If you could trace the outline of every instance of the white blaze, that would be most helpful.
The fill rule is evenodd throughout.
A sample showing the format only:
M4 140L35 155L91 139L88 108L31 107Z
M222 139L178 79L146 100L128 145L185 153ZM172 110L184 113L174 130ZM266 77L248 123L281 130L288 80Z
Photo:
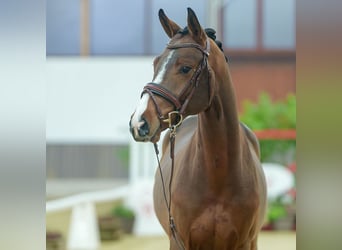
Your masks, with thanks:
M171 59L175 51L173 50L172 50L164 61L161 67L160 68L160 69L156 76L153 80L152 82L158 84L160 84L164 78L164 77L166 70L166 66Z
M131 121L131 124L133 128L138 128L142 125L141 122L141 116L145 111L146 110L149 98L149 97L148 93L144 93L140 100L139 101L138 105L134 114Z
M131 123L132 127L136 129L143 125L143 122L141 122L141 117L144 112L145 112L150 97L148 93L144 93L140 100L139 101L135 112L132 118ZM156 75L152 82L158 84L159 84L163 81L166 71L166 67L169 61L171 60L174 53L174 50L172 50L165 59L162 64L162 65Z

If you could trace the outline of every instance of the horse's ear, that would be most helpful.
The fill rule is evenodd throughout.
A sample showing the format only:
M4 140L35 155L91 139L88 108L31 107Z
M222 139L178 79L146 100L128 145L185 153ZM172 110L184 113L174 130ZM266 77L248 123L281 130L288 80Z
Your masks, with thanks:
M181 28L174 22L167 17L164 12L163 9L160 9L159 12L159 19L164 30L169 37L170 38L172 38Z
M194 11L190 8L188 8L188 18L187 20L188 24L188 28L193 39L201 45L205 47L206 35L200 24L196 15Z

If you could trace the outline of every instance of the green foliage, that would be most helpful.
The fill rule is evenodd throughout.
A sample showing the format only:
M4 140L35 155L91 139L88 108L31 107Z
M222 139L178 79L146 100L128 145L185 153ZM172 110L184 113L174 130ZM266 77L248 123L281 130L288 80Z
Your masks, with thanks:
M126 218L134 218L135 216L134 211L127 207L122 204L115 206L112 211L113 216L117 217Z
M281 218L286 217L287 213L286 209L283 203L277 202L272 202L274 203L270 203L268 207L267 219L271 222L277 220Z
M116 149L116 153L119 159L122 163L124 167L128 168L129 164L129 149L128 145L124 145L122 146L121 146Z
M243 103L243 112L240 116L240 120L243 122L253 130L274 129L296 129L296 99L293 94L289 94L285 100L273 102L267 93L261 93L256 104L248 100ZM271 161L286 164L287 164L293 161L293 155L295 152L296 142L293 140L260 140L261 154L261 162Z
M240 116L241 121L245 123L251 128L255 130L260 129L267 129L271 128L282 129L296 128L296 99L293 94L289 94L284 101L273 102L268 94L263 92L260 95L257 103L253 103L247 99L243 104L244 112Z

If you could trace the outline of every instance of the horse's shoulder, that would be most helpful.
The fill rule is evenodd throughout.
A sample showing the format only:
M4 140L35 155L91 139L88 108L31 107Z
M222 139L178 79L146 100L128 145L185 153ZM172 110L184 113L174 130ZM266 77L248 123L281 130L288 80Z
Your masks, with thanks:
M181 147L184 143L188 141L193 134L196 128L197 128L198 116L196 115L191 115L193 116L189 116L185 119L184 120L181 125L177 130L177 147ZM165 135L163 141L162 151L165 152L165 151L169 145L170 139L169 141L170 135L170 131L168 130Z
M193 131L194 131L197 126L198 120L198 116L196 115L193 115L189 116L185 119L184 120L181 127L179 129L180 132L185 130L189 130L189 129Z

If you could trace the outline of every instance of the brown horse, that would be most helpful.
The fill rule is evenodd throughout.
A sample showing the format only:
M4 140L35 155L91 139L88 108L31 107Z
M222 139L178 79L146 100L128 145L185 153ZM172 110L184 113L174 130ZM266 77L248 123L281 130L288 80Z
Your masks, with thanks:
M206 32L202 28L194 12L188 7L187 27L182 29L174 22L169 19L161 9L159 13L160 22L171 40L163 53L154 60L154 74L153 81L145 86L138 106L130 120L130 130L135 140L157 142L162 131L170 127L172 135L177 134L175 148L171 154L174 159L174 164L168 151L171 145L168 134L163 143L163 155L160 163L162 174L156 172L154 190L154 204L157 217L170 239L170 250L183 249L257 249L257 236L263 222L266 205L266 184L259 158L259 144L253 133L245 126L239 122L234 91L227 62L224 55L213 39L209 38ZM172 177L172 186L167 185ZM172 197L170 201L164 191ZM170 119L166 118L171 111Z

